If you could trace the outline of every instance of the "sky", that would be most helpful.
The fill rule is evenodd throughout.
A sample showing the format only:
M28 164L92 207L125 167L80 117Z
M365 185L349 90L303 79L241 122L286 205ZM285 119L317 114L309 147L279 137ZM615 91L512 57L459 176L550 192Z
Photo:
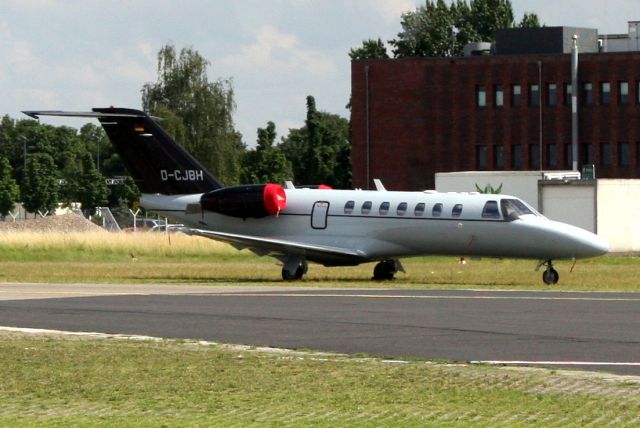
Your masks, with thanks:
M400 30L400 15L423 4L423 0L64 0L0 0L0 115L7 114L15 119L24 118L20 111L44 109L87 111L91 108L108 106L141 108L141 90L144 84L156 81L157 54L162 46L171 43L178 49L191 46L210 62L209 80L232 79L237 108L234 117L235 124L249 147L255 144L257 128L274 121L279 136L285 136L289 129L304 126L306 95L314 95L318 109L348 118L347 105L350 93L350 70L349 49L360 46L363 40L380 37L384 42L394 38ZM627 21L640 19L640 0L569 0L555 1L511 0L517 20L526 12L536 12L546 26L560 25L595 28L602 34L627 33ZM46 118L42 122L79 127L87 120Z

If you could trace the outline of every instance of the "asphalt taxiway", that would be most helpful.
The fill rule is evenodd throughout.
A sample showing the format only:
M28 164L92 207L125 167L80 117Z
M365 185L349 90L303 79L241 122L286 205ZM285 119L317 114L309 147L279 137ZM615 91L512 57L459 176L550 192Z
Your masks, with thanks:
M392 357L414 357L468 362L472 361L505 364L544 365L601 370L640 376L640 294L630 293L543 292L499 291L317 289L286 287L229 287L150 285L112 285L0 284L0 326L143 335L170 338L200 339L221 342L298 349L302 348L343 353L361 353Z

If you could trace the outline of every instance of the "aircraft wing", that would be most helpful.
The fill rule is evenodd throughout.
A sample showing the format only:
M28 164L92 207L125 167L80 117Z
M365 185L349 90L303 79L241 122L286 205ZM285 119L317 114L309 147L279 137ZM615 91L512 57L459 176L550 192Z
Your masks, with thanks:
M261 256L268 255L277 257L282 256L299 255L308 260L313 261L328 266L340 266L357 265L361 263L369 261L366 254L362 251L321 245L309 244L285 240L228 233L184 227L175 229L189 235L201 236L228 243L238 249L248 248L255 253Z

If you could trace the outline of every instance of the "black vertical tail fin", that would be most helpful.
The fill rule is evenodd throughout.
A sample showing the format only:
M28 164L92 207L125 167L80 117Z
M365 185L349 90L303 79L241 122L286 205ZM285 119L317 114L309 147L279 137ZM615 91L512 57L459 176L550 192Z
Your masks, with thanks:
M152 117L139 110L119 108L94 108L92 112L66 112L46 111L38 112L32 111L23 113L35 118L43 115L87 117L97 117L125 166L142 192L153 194L183 194L204 193L224 186L190 154L164 131Z

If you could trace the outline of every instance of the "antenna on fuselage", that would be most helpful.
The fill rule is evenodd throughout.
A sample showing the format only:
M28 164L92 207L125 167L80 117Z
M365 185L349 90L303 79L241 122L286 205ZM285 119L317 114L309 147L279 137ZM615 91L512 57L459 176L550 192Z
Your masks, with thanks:
M377 191L386 191L386 189L382 183L380 179L374 178L373 181Z

